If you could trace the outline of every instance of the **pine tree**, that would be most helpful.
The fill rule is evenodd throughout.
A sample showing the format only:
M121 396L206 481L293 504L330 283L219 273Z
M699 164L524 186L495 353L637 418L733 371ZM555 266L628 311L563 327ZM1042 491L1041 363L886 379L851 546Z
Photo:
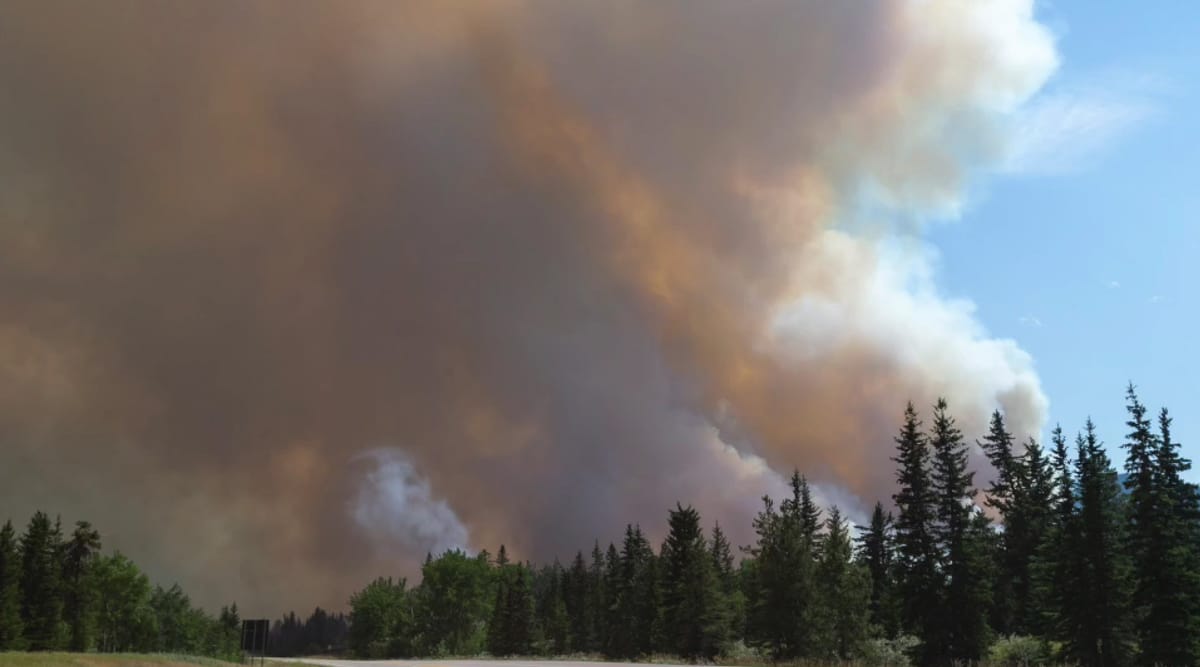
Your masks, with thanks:
M91 563L101 549L100 534L86 521L78 522L70 540L66 545L62 569L64 600L63 615L68 627L69 635L68 645L71 651L85 651L92 645L92 606L94 602L91 587L86 579Z
M1139 602L1138 629L1140 650L1139 662L1146 665L1182 665L1200 663L1200 529L1200 510L1195 486L1184 481L1182 476L1190 467L1190 462L1178 454L1179 445L1171 437L1171 418L1164 408L1158 416L1159 433L1151 456L1153 460L1156 509L1152 534L1155 543L1148 545L1148 552L1137 553L1138 542L1133 539L1136 587L1135 600ZM1143 558L1155 561L1153 570L1143 563ZM1131 409L1131 422L1138 422Z
M540 654L547 655L564 655L569 649L570 626L564 598L564 586L565 574L557 560L552 565L543 567L535 580L535 591Z
M515 565L508 594L507 625L506 630L509 655L528 655L532 654L535 625L534 616L534 601L531 588L529 568L523 565Z
M1025 446L1025 453L1020 462L1021 468L1018 504L1014 511L1024 519L1025 529L1023 539L1009 538L1006 542L1006 547L1016 550L1021 554L1016 560L1013 590L1013 624L1010 631L1017 634L1032 634L1044 628L1042 621L1044 612L1042 608L1038 591L1042 547L1045 543L1053 522L1054 471L1041 446L1031 437Z
M717 579L720 596L718 603L717 621L719 625L720 644L724 645L741 637L744 620L744 597L741 591L735 566L731 546L718 522L712 529L709 550L712 556L714 571Z
M590 638L592 625L592 607L589 602L591 596L590 581L587 565L581 550L576 555L565 577L564 584L564 601L570 629L569 640L571 652L585 652L591 650Z
M621 634L623 627L622 620L620 616L622 584L621 558L614 544L610 543L606 552L603 585L605 591L604 630L602 649L606 657L623 657L625 639Z
M1022 477L1020 463L1013 453L1013 437L1007 430L1002 414L997 410L992 415L988 434L978 444L995 470L995 477L987 489L984 502L998 512L1006 529L1000 535L999 561L993 590L992 613L992 626L1002 634L1010 634L1023 611L1018 610L1017 589L1023 585L1028 564L1027 535L1027 520L1023 513L1025 507L1021 501Z
M1140 638L1152 640L1147 655L1157 654L1153 641L1154 623L1161 619L1151 620L1151 609L1154 605L1158 578L1161 576L1165 558L1163 498L1156 469L1155 454L1158 449L1147 409L1139 401L1134 387L1131 383L1126 390L1126 409L1130 416L1126 424L1130 429L1122 446L1127 451L1125 464L1128 513L1129 520L1126 534L1129 552L1133 565L1133 609L1137 617L1135 622Z
M817 545L816 537L822 523L821 511L812 498L810 487L805 477L801 475L798 470L794 470L790 482L792 497L789 501L785 501L784 506L780 508L786 512L791 512L797 515L800 526L800 536L811 545Z
M833 507L826 522L826 531L817 568L818 613L817 656L843 661L853 659L859 652L860 646L867 636L870 598L869 576L862 565L852 560L852 546L847 524L837 507Z
M898 593L901 600L901 625L904 631L920 636L928 644L921 650L925 652L941 629L934 611L939 609L941 601L941 580L938 570L938 553L935 533L935 501L933 485L930 475L930 455L927 441L920 429L921 423L911 402L906 407L903 426L896 440L897 454L892 460L897 463L898 491L893 497L897 507L896 540Z
M897 613L894 587L895 563L894 520L891 514L885 512L881 503L876 502L868 527L859 529L861 533L858 539L858 559L865 567L869 577L870 589L869 619L876 632L893 639L899 631L899 619Z
M23 624L21 614L21 590L20 585L21 565L16 536L11 520L7 520L0 530L0 652L24 649Z
M506 560L504 564L497 563L495 579L495 595L489 620L486 641L487 650L492 656L501 657L513 654L512 643L509 634L511 623L509 618L510 606L510 593L512 574L511 568L507 563L507 556L502 545L498 557Z
M1071 604L1076 605L1076 635L1071 643L1074 654L1069 656L1084 664L1105 667L1129 664L1132 650L1132 639L1129 627L1130 567L1125 555L1123 530L1124 502L1116 472L1096 435L1094 425L1089 418L1083 434L1077 440L1076 474L1079 490L1077 561L1082 565L1081 570L1071 578L1081 584Z
M587 646L586 650L594 652L603 652L606 648L608 609L607 599L608 593L605 576L605 566L604 555L596 540L591 555L591 563L588 573L588 597L589 619Z
M990 597L986 578L987 554L984 550L984 532L972 529L975 490L972 486L974 473L967 470L967 448L944 400L939 400L935 408L930 442L933 450L932 474L937 522L935 532L942 558L942 569L946 578L939 633L926 639L926 657L930 662L953 661L974 661L980 658L990 640L986 617Z
M61 622L63 601L60 577L60 551L61 534L46 514L39 511L35 513L21 539L22 567L21 592L25 639L30 650L39 651L53 650L59 647L59 627Z
M721 648L720 585L714 571L712 557L707 547L698 512L694 508L678 506L669 512L669 531L662 550L663 570L663 607L665 644L669 651L688 659L713 658Z

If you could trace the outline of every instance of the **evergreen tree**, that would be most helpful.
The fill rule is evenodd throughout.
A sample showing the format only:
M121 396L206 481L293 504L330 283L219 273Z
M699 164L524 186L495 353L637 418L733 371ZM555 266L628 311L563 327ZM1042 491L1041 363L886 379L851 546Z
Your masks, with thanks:
M711 659L718 653L724 640L720 604L720 585L714 571L712 557L708 551L698 513L694 508L678 506L669 513L669 531L663 549L663 611L666 649L686 659L706 658Z
M1170 437L1171 418L1164 408L1158 416L1159 431L1152 454L1155 512L1152 517L1153 527L1142 539L1154 539L1152 543L1140 543L1131 538L1135 568L1136 593L1140 662L1146 665L1182 665L1200 663L1200 534L1198 521L1200 514L1195 486L1184 481L1182 476L1190 467L1190 462L1178 454L1179 445ZM1134 411L1137 399L1130 395L1131 424L1142 425ZM1134 509L1131 530L1139 530ZM1143 559L1153 562L1153 567L1148 566Z
M605 563L604 556L596 540L591 555L591 563L588 573L588 601L589 617L588 636L586 650L593 652L600 652L604 651L608 634L607 630L608 608L607 599L608 593L605 576Z
M1013 436L1008 432L1002 415L998 410L992 413L988 434L978 444L995 470L995 477L987 488L984 503L998 511L1005 528L999 539L999 561L992 596L992 626L1002 634L1010 634L1022 612L1018 610L1017 589L1023 585L1028 561L1026 517L1023 516L1024 505L1020 496L1023 489L1022 470L1013 450Z
M906 407L900 434L896 439L897 455L892 459L897 465L898 492L893 496L898 512L896 523L897 584L901 607L901 628L920 637L928 644L921 651L928 651L930 639L938 634L940 627L935 612L941 605L941 580L938 568L938 553L935 532L935 500L933 484L930 475L930 455L927 440L921 432L921 423L911 402Z
M852 560L852 546L847 524L836 507L830 510L826 524L827 530L820 553L820 561L817 566L818 633L817 638L818 656L841 661L851 659L858 654L862 643L867 636L870 598L869 576L862 565Z
M92 644L93 607L94 602L90 583L88 576L91 564L101 548L100 535L87 521L81 521L76 523L76 528L66 546L62 569L64 600L63 614L69 630L68 645L71 651L81 652L87 650Z
M0 652L24 649L23 624L21 614L21 592L20 581L22 572L16 536L11 520L7 520L0 530Z
M1079 571L1070 578L1080 584L1071 603L1076 608L1067 612L1077 616L1075 624L1076 635L1071 642L1072 658L1086 665L1105 667L1124 665L1130 662L1132 639L1129 629L1130 567L1125 555L1123 530L1124 502L1116 472L1096 435L1093 423L1089 418L1084 433L1077 441L1076 474L1079 489L1077 563Z
M571 652L585 652L591 650L590 638L592 625L592 606L590 602L591 593L589 572L581 550L576 555L564 579L564 602L569 622L569 643Z
M959 661L975 661L980 659L990 640L986 617L990 597L986 571L985 533L972 526L975 490L972 486L974 473L967 470L967 448L945 401L940 399L936 405L930 440L933 451L932 477L937 521L935 533L942 558L942 570L946 580L938 634L926 637L926 658L928 662Z
M894 531L894 520L891 514L885 512L881 503L876 502L869 525L865 528L860 528L861 534L858 539L858 559L865 567L869 577L870 590L869 619L877 632L888 638L894 638L899 630L899 620L897 612L894 588L895 560Z
M719 626L719 642L724 645L741 637L744 620L744 599L734 562L731 546L718 522L712 529L709 551L712 556L714 572L718 583L719 597L716 621Z
M552 565L543 567L539 574L535 579L538 637L540 643L538 653L545 655L559 655L567 653L569 649L570 626L564 598L564 584L565 574L557 560Z
M495 594L488 626L486 641L487 650L492 655L498 657L512 655L511 643L508 634L510 626L509 616L510 606L511 570L507 563L498 565L496 575ZM500 551L501 556L505 553L503 545Z
M508 606L506 614L507 655L532 655L535 625L534 618L534 602L531 587L529 568L523 565L516 565L511 579L507 598Z
M603 583L605 594L604 600L605 606L603 627L604 631L602 649L607 658L624 656L626 648L625 638L620 635L623 629L622 620L620 616L621 594L624 589L620 556L614 544L610 543L605 554L605 565Z
M758 540L750 551L753 558L748 610L747 639L750 643L767 651L777 660L811 656L815 650L813 638L815 605L814 578L814 562L811 543L805 538L801 511L802 503L785 501L780 511L776 511L771 498L763 497L764 508L753 521Z
M411 638L413 623L411 604L405 579L396 580L380 577L350 597L349 647L356 657L367 659L411 656L413 648ZM292 652L304 652L311 641L300 638L310 625L317 625L311 621L300 626L293 612L290 619L285 619L285 626L295 630L275 633L297 635ZM236 604L231 615L223 617L226 624L235 624L237 619ZM273 640L273 644L279 644L280 638Z
M53 650L59 647L63 600L60 573L60 550L61 534L57 526L51 523L47 515L39 511L35 513L21 539L22 567L21 589L22 601L21 606L25 637L29 650L40 651Z
M1012 570L1013 590L1013 611L1011 632L1018 634L1031 634L1042 631L1044 612L1038 590L1043 546L1046 542L1054 520L1054 470L1039 443L1030 437L1020 462L1021 468L1017 506L1012 513L1022 516L1025 529L1022 536L1007 537L1007 525L1005 547L1019 552L1013 560L1017 566Z

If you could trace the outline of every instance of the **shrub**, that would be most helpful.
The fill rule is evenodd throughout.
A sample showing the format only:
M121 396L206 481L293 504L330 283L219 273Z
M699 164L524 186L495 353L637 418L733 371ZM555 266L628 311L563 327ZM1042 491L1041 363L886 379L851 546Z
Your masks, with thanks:
M1044 641L1035 637L1015 635L1001 638L994 643L989 650L989 659L992 664L1018 667L1023 667L1046 664L1049 660L1049 647Z
M869 640L863 644L863 662L868 665L884 667L908 667L912 664L910 656L913 651L921 643L917 638L909 635L902 635L892 639L878 638Z

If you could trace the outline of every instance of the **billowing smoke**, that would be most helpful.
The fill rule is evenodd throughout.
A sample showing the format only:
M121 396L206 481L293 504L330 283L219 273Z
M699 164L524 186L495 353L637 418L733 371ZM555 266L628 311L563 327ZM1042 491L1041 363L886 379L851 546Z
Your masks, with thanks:
M989 338L966 303L939 295L922 225L957 213L970 180L1005 161L1007 121L1057 66L1052 38L1034 19L1031 0L859 0L843 2L133 2L16 1L0 7L0 501L18 519L37 507L92 521L160 581L177 579L205 605L237 599L247 611L343 605L350 590L380 574L411 574L426 551L454 545L493 550L503 541L520 557L563 558L640 520L653 535L674 501L692 502L743 542L759 495L781 492L781 476L797 466L852 512L891 492L890 440L906 399L925 405L944 394L971 435L1000 407L1020 433L1036 431L1047 407L1030 359L1014 342Z

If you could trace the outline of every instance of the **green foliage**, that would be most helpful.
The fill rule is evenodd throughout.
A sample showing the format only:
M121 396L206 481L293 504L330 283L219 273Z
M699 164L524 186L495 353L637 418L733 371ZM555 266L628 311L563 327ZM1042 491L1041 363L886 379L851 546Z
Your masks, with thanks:
M936 633L926 635L924 655L927 662L978 661L990 640L986 614L991 602L988 577L988 529L984 519L972 502L976 492L972 486L974 473L967 470L967 448L953 418L948 414L946 401L940 399L935 407L933 426L929 439L933 450L932 473L937 523L935 529L944 579Z
M158 624L150 605L151 589L149 581L133 562L118 552L110 556L98 558L92 571L93 586L98 600L97 613L97 648L102 652L150 651L155 649L158 635Z
M849 660L860 653L861 645L868 634L870 595L869 575L864 566L852 560L852 546L847 524L835 506L830 511L826 524L827 529L816 570L817 606L816 618L818 630L815 652L817 656L837 660Z
M878 638L867 640L863 645L861 659L867 665L883 667L907 667L912 664L910 656L919 651L921 643L917 637L910 635L901 635L894 638Z
M668 514L669 531L662 550L663 584L664 647L670 652L690 660L702 658L710 660L717 655L727 640L725 633L727 627L726 610L712 556L708 549L701 525L699 514L694 508L678 506Z
M21 613L21 590L20 586L21 566L16 536L10 519L0 529L0 652L24 649L23 623Z
M21 539L22 572L21 579L21 613L23 621L25 641L30 649L36 651L53 650L60 647L63 637L61 624L62 620L63 595L60 564L61 542L61 531L57 522L52 524L46 514L39 511L35 513Z
M1029 667L1035 665L1046 665L1050 660L1050 649L1045 640L1032 636L1009 635L998 639L988 650L988 662L995 665L1002 665L1006 667Z
M876 502L868 526L859 528L857 559L866 569L869 579L870 592L869 619L875 634L881 634L885 637L895 637L899 631L899 605L894 584L895 568L894 519L890 513L885 513L882 503Z
M417 653L421 655L472 655L482 651L485 643L487 621L492 608L493 585L491 568L485 557L471 557L458 550L451 550L427 562L422 569L422 583L416 590L415 614L417 634Z
M93 644L95 603L93 588L89 584L88 575L93 561L101 549L100 534L86 521L79 521L65 549L62 565L62 582L64 593L64 603L63 614L69 630L68 648L73 651L85 651Z
M901 629L931 639L941 630L934 612L940 608L941 581L938 569L939 552L935 534L935 496L930 471L930 454L927 439L920 430L921 424L913 405L908 403L900 433L896 438L897 450L896 458L898 491L893 497L898 511L896 522L897 583L901 606Z
M411 641L413 622L410 596L404 578L394 582L391 578L380 577L350 597L350 628L349 641L350 649L356 657L367 659L406 657L413 655Z

